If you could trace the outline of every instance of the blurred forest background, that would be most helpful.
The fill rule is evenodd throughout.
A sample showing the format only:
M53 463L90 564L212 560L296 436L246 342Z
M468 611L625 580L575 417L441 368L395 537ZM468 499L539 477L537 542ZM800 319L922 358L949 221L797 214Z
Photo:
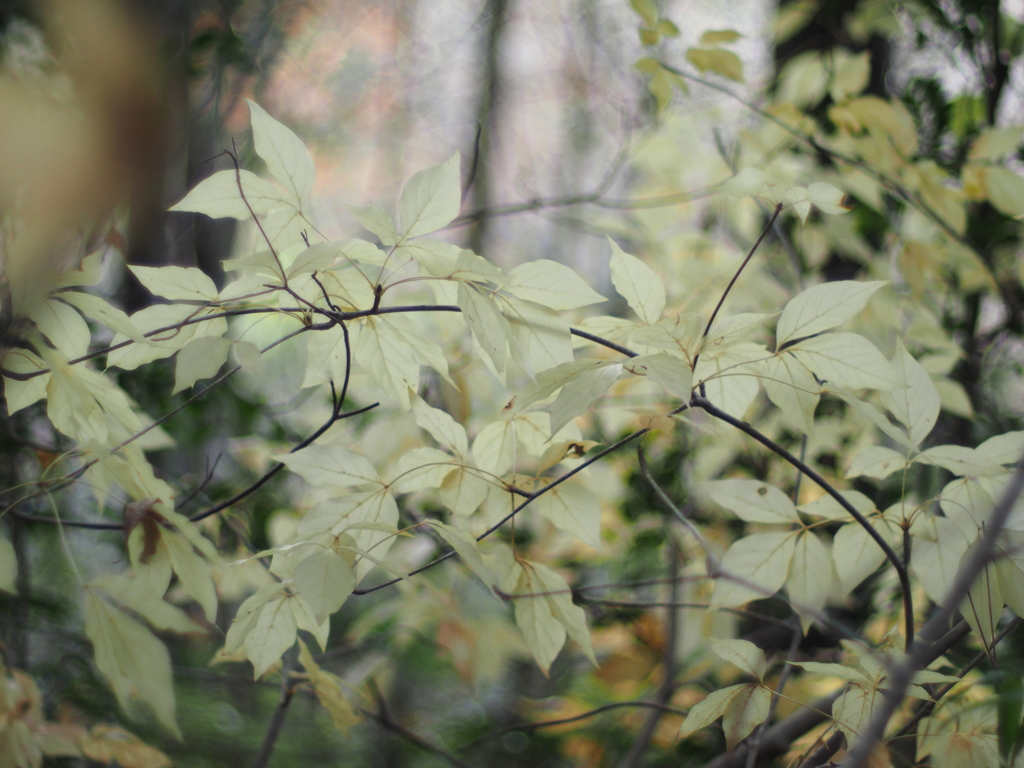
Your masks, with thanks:
M638 231L653 233L640 247L663 254L750 243L764 222L756 207L740 220L726 218L702 193L729 176L738 137L761 119L735 97L693 81L672 93L635 64L656 49L659 59L680 64L707 30L734 29L743 72L727 89L756 104L776 97L822 118L830 103L825 82L785 66L801 56L838 47L871 57L867 94L900 98L914 118L922 153L952 174L965 163L968 144L982 127L1024 123L1023 2L1004 0L796 0L779 5L765 0L665 0L654 5L677 28L638 38L642 17L627 0L128 0L120 2L0 2L4 69L0 89L0 168L6 205L20 173L52 179L38 205L62 212L39 237L67 257L108 246L133 264L198 266L221 284L221 260L251 245L254 233L229 221L166 212L200 180L231 163L220 155L237 136L244 166L259 170L248 140L246 98L253 99L308 142L318 168L314 217L328 238L348 237L359 230L346 205L393 205L395 192L414 171L460 152L466 192L462 215L449 236L504 266L539 257L562 261L582 271L599 291L608 284L606 234L627 246ZM429 744L459 744L468 765L602 765L698 765L715 758L721 744L687 756L674 751L679 717L650 718L643 708L615 710L566 726L535 728L522 722L568 718L588 710L587 701L642 699L658 685L666 636L657 614L638 605L595 600L590 609L598 644L612 660L588 677L563 658L546 679L519 652L514 635L485 611L477 628L446 621L445 586L440 582L435 601L414 614L409 605L367 598L336 616L333 637L359 636L324 657L357 686L373 678L387 681L367 724L343 736L310 696L295 702L276 747L273 765L432 766L453 764ZM962 443L1023 426L1024 293L1019 277L1019 231L1006 211L986 205L967 223L964 236L996 275L1011 275L994 293L973 292L943 320L965 346L945 398L944 439ZM155 730L144 735L182 766L252 766L280 693L275 684L255 684L241 664L209 668L210 643L179 639L174 649L183 743L174 743ZM91 670L88 642L67 628L61 566L47 560L56 540L31 545L31 577L52 586L33 593L33 605L4 596L0 613L7 662L32 669L49 701L66 701L98 717L116 717L117 703ZM217 499L228 495L248 459L243 446L224 437L285 429L267 416L290 403L217 392L179 417L179 448L160 459L167 473ZM790 233L807 262L832 278L855 278L892 233L877 213L863 207L833 227L850 227L847 240L830 231L831 248L810 229ZM641 581L662 576L661 523L648 522L611 581ZM236 521L258 546L274 540L276 502L269 492ZM141 372L122 383L152 414L169 411L171 399ZM107 287L131 311L152 300L139 284L113 274ZM82 112L72 126L33 95L39 90L59 104L73 92ZM745 627L765 644L789 644L788 628ZM7 422L11 436L33 434L24 413ZM26 548L27 524L9 517L12 541ZM106 546L101 538L75 531L75 546ZM210 470L219 453L231 454L235 467ZM624 506L648 493L631 484ZM399 653L376 653L384 637ZM2 449L12 454L23 446L13 437ZM782 255L769 268L790 269Z

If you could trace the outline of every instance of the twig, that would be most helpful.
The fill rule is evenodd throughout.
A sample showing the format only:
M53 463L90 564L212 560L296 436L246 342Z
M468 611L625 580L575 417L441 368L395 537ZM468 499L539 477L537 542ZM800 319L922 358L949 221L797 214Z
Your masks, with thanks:
M283 661L281 673L282 677L280 698L277 706L273 714L257 756L253 764L253 768L266 768L274 749L295 691L291 684L291 670L296 656L293 650Z

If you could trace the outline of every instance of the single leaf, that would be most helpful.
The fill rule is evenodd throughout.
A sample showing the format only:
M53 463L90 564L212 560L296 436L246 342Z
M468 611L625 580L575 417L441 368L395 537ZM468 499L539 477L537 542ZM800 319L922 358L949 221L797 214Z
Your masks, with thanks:
M943 468L959 476L986 477L998 476L1005 473L1006 469L1001 465L987 460L974 449L962 446L952 445L938 445L923 451L913 460L917 463L932 464Z
M597 662L592 647L590 635L583 608L574 604L568 584L558 573L540 563L529 563L546 594L546 600L553 616L562 624L568 635L580 648L596 668Z
M175 381L172 395L194 385L197 380L214 377L223 365L231 349L231 341L227 338L207 336L192 339L178 353L175 371Z
M394 246L399 239L392 217L382 208L374 204L370 204L360 208L349 207L349 211L353 214L363 227L377 235L384 246Z
M809 672L835 677L865 686L870 686L871 682L863 673L856 669L835 663L811 662L801 662L787 661L786 663L803 668Z
M302 141L290 130L273 118L264 110L252 101L248 99L255 150L264 161L268 170L288 191L293 197L293 202L298 205L305 203L311 193L315 179L315 168L311 155Z
M196 301L207 302L216 300L219 292L212 280L199 269L192 267L167 266L158 268L129 265L129 269L149 291L155 295L175 301Z
M733 664L762 682L766 669L766 659L763 651L751 642L739 639L722 639L711 637L709 641L712 651L722 659Z
M14 548L10 541L3 537L0 537L0 591L4 591L16 595L18 591L16 585L18 564Z
M905 455L884 446L868 446L855 455L845 475L848 478L863 476L871 477L877 479L884 479L894 472L905 469L908 465L908 460Z
M909 436L914 443L920 445L935 425L941 408L939 394L929 375L913 357L907 352L901 340L897 338L896 351L891 361L892 367L896 374L896 384L893 389L882 393L881 399L886 408L907 428Z
M870 298L886 282L834 281L815 286L804 291L787 303L779 320L776 332L777 349L796 339L813 335L847 322L864 308Z
M610 268L612 282L618 292L627 302L640 319L647 325L653 324L661 318L666 302L664 281L659 277L645 264L634 256L626 253L609 237L608 241L612 250Z
M504 288L520 298L541 304L553 310L569 310L605 301L604 297L594 291L574 270L560 263L548 260L539 260L518 265L508 273L508 281Z
M736 696L749 685L740 684L713 691L690 709L679 731L679 737L684 738L709 725L723 715Z
M441 164L419 171L406 183L399 200L399 219L401 226L401 239L405 240L434 232L448 225L458 214L461 204L461 196L459 172L459 155L457 151L449 160Z
M566 424L589 409L612 385L623 371L623 364L614 364L579 373L565 384L551 407L551 434L556 433Z
M733 42L743 36L738 32L732 29L725 29L723 30L709 30L703 33L700 38L701 45L714 45Z
M38 330L46 336L50 343L69 359L77 358L86 354L90 343L91 333L86 322L78 312L70 306L52 298L38 303L33 309L29 317L35 324Z
M273 184L246 170L236 171L232 169L219 171L201 181L180 201L168 210L172 211L201 213L212 218L233 218L243 221L251 218L253 213L261 215L291 203ZM244 200L239 189L239 178L245 195Z
M630 359L628 363L624 365L625 369L637 375L645 375L651 380L661 385L672 395L686 402L690 399L692 387L693 374L691 368L683 361L672 355L664 354L638 356Z
M469 569L489 588L493 588L497 580L483 560L477 541L470 534L439 521L431 519L426 521L456 552Z
M850 592L885 562L885 554L876 542L858 522L852 522L842 527L835 535L832 549L833 559L840 582L840 589L845 593ZM886 521L873 517L868 520L887 542L894 544L894 532Z
M701 72L711 71L740 83L744 82L742 62L735 53L719 48L694 48L687 49L686 58Z
M322 624L334 613L340 609L355 587L355 575L349 563L339 554L329 549L316 548L295 567L292 575L295 585L309 604L318 623Z
M761 363L763 372L760 382L769 398L795 426L808 435L812 434L814 429L814 413L820 398L819 394L820 388L811 372L787 351L783 351L766 359Z
M546 676L552 663L564 644L567 634L565 627L553 614L550 603L543 595L547 590L544 584L527 565L521 565L517 563L520 573L513 595L516 622L522 632L527 645L538 665Z
M499 375L504 372L508 354L508 339L511 334L511 328L499 310L496 301L491 297L483 293L474 285L461 282L458 285L458 304L473 334L492 361Z
M761 723L768 717L772 695L769 689L760 685L747 685L742 688L732 700L724 715L723 724L723 729L725 733L727 749L731 751Z
M131 699L136 696L149 706L160 723L177 737L182 738L175 717L175 702L170 657L164 644L141 624L98 598L91 590L86 590L86 633L94 647L96 665L110 683L122 707L127 710Z
M817 535L805 530L797 538L786 586L794 610L800 618L805 635L824 606L831 589L833 568L830 553Z
M866 727L871 719L874 708L882 702L882 692L872 687L868 688L857 685L852 685L833 703L832 714L837 727L845 734L848 745L853 746L857 741L860 734Z
M418 397L412 404L412 410L417 424L429 433L439 443L460 457L468 457L468 443L465 428L451 417L448 413L432 407Z
M326 445L315 444L298 451L273 457L314 486L327 486L340 489L369 484L380 484L380 479L375 469L365 457L339 445Z
M852 333L839 332L808 338L789 348L792 355L820 379L829 384L845 388L891 389L896 377L891 365L871 343L863 337Z
M530 508L550 521L558 528L575 536L588 545L596 549L603 549L600 532L600 504L596 495L584 485L572 481L561 483L538 497L531 503Z
M297 635L297 623L290 604L294 598L279 592L274 598L262 605L252 626L245 638L244 644L247 656L253 665L255 679L262 677L272 665L279 661L282 655L295 643Z
M776 523L794 523L799 521L796 509L787 495L777 488L760 481L749 479L728 479L701 483L700 488L710 496L716 503L728 509L747 522Z
M207 621L212 623L216 620L217 598L209 567L194 551L192 543L176 531L161 527L159 531L162 542L167 550L171 564L185 592L199 603L202 608Z
M722 576L716 580L711 605L728 607L739 605L754 599L768 598L782 587L788 575L795 544L795 535L789 531L788 532L756 533L733 542L723 557L721 564Z

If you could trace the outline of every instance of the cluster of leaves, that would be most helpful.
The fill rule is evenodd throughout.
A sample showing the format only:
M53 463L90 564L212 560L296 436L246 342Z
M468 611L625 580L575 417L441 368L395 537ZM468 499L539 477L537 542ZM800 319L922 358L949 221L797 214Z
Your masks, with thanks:
M865 95L865 58L844 51L788 64L780 80L781 101L767 109L717 190L740 234L757 216L768 223L737 270L697 296L675 295L672 268L629 254L609 238L608 280L629 312L581 317L579 310L607 301L586 279L562 263L540 259L503 270L483 256L438 238L461 212L459 156L416 173L400 192L396 217L375 204L351 212L376 239L331 240L318 232L308 213L316 173L310 153L296 135L250 101L253 142L270 180L235 166L209 176L171 210L253 222L262 249L223 262L235 279L221 289L197 268L130 268L160 303L128 315L88 288L101 280L101 252L40 288L25 269L5 272L19 341L2 349L7 415L43 408L61 452L21 489L10 508L26 522L35 503L74 486L94 519L58 510L60 530L77 525L123 531L126 557L86 566L68 546L97 667L128 714L147 709L170 734L179 735L170 653L159 633L190 635L225 627L219 662L249 662L257 680L280 674L286 687L308 687L343 731L355 726L365 708L359 683L327 671L302 636L324 652L334 643L331 619L364 595L394 587L391 610L413 623L431 597L431 576L455 556L494 599L489 612L508 602L519 634L501 653L503 663L523 647L546 676L568 640L597 668L605 661L564 563L571 556L615 561L631 543L613 504L619 473L605 472L631 444L653 453L685 441L692 451L690 497L653 477L640 453L639 473L677 525L664 538L685 565L670 581L685 587L702 624L784 591L799 637L818 626L844 634L841 650L829 659L770 658L750 640L699 638L683 651L697 661L713 653L754 679L716 688L690 709L679 735L689 739L721 716L728 751L771 720L782 693L810 708L823 679L835 683L829 703L833 728L856 750L870 750L888 721L884 691L905 672L907 694L929 702L918 717L918 756L941 764L953 746L985 765L1013 752L994 737L995 719L967 692L943 700L933 686L958 683L942 653L921 622L936 611L946 629L958 610L987 653L1000 641L1004 608L1024 617L1024 558L1020 551L1019 463L1024 432L1007 430L967 448L932 436L941 413L970 414L964 387L949 378L959 346L921 297L927 280L951 276L962 287L992 291L997 278L964 241L968 203L984 200L1007 216L1024 215L1021 177L1000 162L1020 144L1021 129L988 129L976 135L956 185L935 162L918 156L916 127L900 103ZM148 456L173 440L119 385L117 374L174 357L173 393L193 390L189 402L230 379L255 390L278 368L306 399L288 423L306 436L286 446L265 440L263 472L248 489L191 515ZM849 195L880 215L896 192L904 204L897 287L886 279L821 282L787 296L769 277L744 272L768 232L786 217L808 262L821 262L834 242L863 259L868 277L886 277L849 221ZM81 754L126 765L160 762L127 732L66 730L45 720L32 679L4 670L2 746L10 765L39 765L43 755ZM216 524L278 472L292 477L271 546L242 553L216 544ZM730 32L712 32L686 56L699 70L741 80ZM873 620L855 629L837 622L828 608L860 590L870 592ZM688 73L651 58L639 63L660 105ZM648 3L635 2L646 46L679 32ZM13 544L0 537L0 590L16 592L18 565ZM246 597L229 618L218 610L231 580L244 582ZM739 456L756 442L781 460L745 468ZM466 635L501 634L457 614L446 619ZM952 475L940 489L916 488L912 480L934 470ZM347 639L370 636L384 619L363 615ZM722 540L721 508L736 516L742 535ZM830 97L827 125L802 110ZM813 166L813 152L845 164L825 174ZM743 293L741 285L756 279L773 288ZM740 296L746 312L723 311Z

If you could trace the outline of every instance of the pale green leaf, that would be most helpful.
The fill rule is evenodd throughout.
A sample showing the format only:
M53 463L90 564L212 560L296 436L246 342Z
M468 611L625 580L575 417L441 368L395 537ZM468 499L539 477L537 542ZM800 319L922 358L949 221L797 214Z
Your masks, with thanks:
M86 590L86 634L94 646L96 665L110 683L122 707L127 710L132 698L141 699L152 709L158 721L177 737L182 738L175 719L175 702L170 657L164 644L141 624L98 598L91 590Z
M538 374L534 383L528 386L512 398L506 408L512 413L517 414L522 412L531 405L550 396L577 376L589 372L611 365L611 361L590 358L566 362Z
M814 430L814 415L819 399L820 388L810 371L796 360L787 350L766 359L761 363L763 372L760 382L769 398L783 413L788 420L805 434L811 435Z
M349 211L353 214L362 226L377 236L384 246L391 246L396 244L399 239L394 223L390 215L381 206L374 204L370 204L363 207L349 207Z
M382 317L369 317L364 321L353 344L353 354L359 365L370 372L377 384L407 411L411 406L410 391L418 391L420 379L420 363L415 350L399 330L394 319Z
M607 238L612 250L610 265L611 280L616 289L642 321L648 326L660 320L665 307L666 297L664 281L659 277L645 264L634 256L626 253L612 240Z
M518 265L508 273L508 281L505 287L509 292L520 298L541 304L553 310L569 310L605 301L604 297L594 291L574 270L560 263L548 260L538 260Z
M4 591L12 594L17 594L17 589L16 585L18 566L15 550L10 541L3 537L0 537L0 591Z
M976 477L962 477L948 483L943 489L940 498L940 507L949 518L959 523L964 522L964 516L973 523L973 528L980 530L987 522L994 504L993 496L979 481ZM1008 525L1013 526L1012 517Z
M984 178L987 196L992 206L1005 215L1017 218L1024 216L1024 177L1013 171L1000 166L985 166L984 171Z
M314 444L296 452L274 456L275 460L279 461L314 486L327 486L340 489L369 484L380 484L380 479L375 469L365 457L339 445L326 445Z
M155 594L146 581L123 574L101 573L89 586L101 589L151 624L155 629L183 633L200 633L205 631L179 608L164 601L162 590Z
M221 337L206 336L192 339L178 353L175 370L175 381L172 395L192 386L197 380L214 377L226 361L231 348L231 340Z
M740 83L744 82L742 62L735 53L719 48L689 48L686 53L686 59L702 72L712 71L729 79Z
M984 460L994 464L1007 465L1019 462L1024 454L1024 431L1014 431L989 438L975 449L977 455Z
M929 598L939 604L945 599L952 586L963 555L970 545L972 540L965 531L948 517L929 515L918 519L912 527L913 542L910 566Z
M740 639L723 639L710 637L709 641L712 651L722 659L735 665L745 672L762 681L766 670L766 659L763 651L751 642Z
M268 170L294 197L293 202L300 205L306 201L311 193L315 179L315 168L311 155L302 141L289 129L273 118L264 110L251 100L247 100L250 112L255 151L264 161Z
M441 164L419 171L407 182L402 191L398 206L402 240L429 234L446 226L458 215L461 204L461 194L459 172L459 155L457 151L449 160Z
M373 553L378 559L385 556L394 540L394 530L398 523L399 511L393 494L382 487L376 490L367 492L347 492L342 498L319 502L301 521L298 530L300 536L329 529L334 535L348 532L361 550ZM373 568L373 562L361 559L356 565L357 578L361 578Z
M53 285L53 290L72 287L97 285L102 276L103 262L106 249L102 248L83 257L77 266L62 273Z
M884 479L894 472L905 469L908 465L908 460L905 455L884 446L868 446L855 455L845 475L848 478L863 476L871 477L877 479Z
M915 672L912 678L912 683L915 685L957 683L961 682L961 678L956 676L925 669Z
M896 351L891 361L892 367L896 374L896 384L893 389L882 393L881 399L883 404L907 429L911 439L916 444L921 444L931 431L937 420L941 406L938 392L929 375L904 347L901 339L897 338Z
M324 623L328 617L340 609L355 587L355 575L349 563L339 554L329 549L315 547L293 570L292 575L295 585L311 607L318 624Z
M472 453L478 467L484 471L500 477L512 468L516 440L514 420L500 420L486 425L477 435L473 443Z
M701 483L700 488L722 507L728 509L747 522L776 523L786 524L800 522L796 510L789 497L776 487L757 480L749 479L726 479Z
M786 587L794 610L800 618L805 634L809 629L824 606L830 592L833 572L831 558L828 550L817 535L805 530L797 538Z
M691 368L685 362L670 354L641 355L633 358L624 365L625 369L637 375L645 375L651 380L663 386L669 393L685 402L689 402L691 394L693 376Z
M80 357L86 355L90 343L91 335L88 325L79 312L68 305L52 297L35 305L29 317L35 323L38 330L46 336L50 343L69 359Z
M603 549L600 532L600 504L596 495L584 485L570 481L561 483L533 500L530 505L530 509L545 517L561 530L571 534L595 549Z
M749 167L742 170L719 187L720 192L738 199L759 195L768 179L764 171L755 167Z
M840 589L845 593L849 593L885 562L885 554L876 542L858 522L852 522L842 527L835 535L832 548L833 560L840 583ZM887 522L875 517L868 519L872 526L890 545L894 544L895 533Z
M291 203L273 184L246 170L236 171L232 169L219 171L204 179L191 189L183 199L168 210L172 211L201 213L212 218L232 218L245 221L254 214L261 215ZM239 189L239 176L245 196L244 201Z
M771 355L762 345L746 342L740 342L713 352L709 350L700 356L694 372L694 382L704 382L708 399L734 416L743 417L757 396L759 389L760 364Z
M870 298L885 282L836 281L826 283L807 289L788 302L779 320L776 332L777 349L791 341L825 331L848 321L862 310Z
M934 464L947 470L958 476L987 477L997 476L1005 473L1006 469L1001 465L988 460L974 449L963 446L953 445L941 445L926 449L913 460L918 463Z
M466 565L488 588L492 588L496 581L494 576L484 562L477 542L470 534L434 519L426 521L437 533L446 542L451 546Z
M298 594L288 598L297 629L306 631L314 637L322 650L326 650L330 631L330 621L317 622L310 605L302 595Z
M109 328L119 334L138 342L143 342L144 337L131 319L122 311L114 307L103 299L95 295L77 291L63 291L56 295L63 302L70 304L87 316Z
M162 543L166 546L171 564L185 592L199 603L208 622L216 621L217 598L215 589L208 565L193 549L193 544L177 532L161 527L160 532Z
M521 355L520 362L532 378L539 373L573 361L572 340L570 328L563 315L531 302L508 296L496 295L501 311L508 322L518 350Z
M733 42L743 36L738 32L732 29L725 29L723 30L708 30L701 35L699 42L703 45L714 45Z
M254 344L247 341L236 341L232 343L232 351L236 362L241 368L251 375L258 377L262 377L263 373L263 360L261 350Z
M623 370L623 364L613 364L599 368L581 372L565 383L551 407L551 434L556 433L566 424L589 409L610 387L619 377Z
M744 684L740 684L713 691L689 710L679 732L679 737L684 738L709 725L723 715L736 696L749 686Z
M265 603L261 608L244 641L246 653L254 668L254 680L262 677L271 666L280 660L281 656L295 643L297 635L297 625L290 603L292 598L280 592L276 597Z
M1024 615L1024 569L1018 560L1006 558L998 560L994 565L998 577L999 589L1003 599L1013 613L1019 617Z
M722 559L721 566L722 576L716 580L712 605L729 607L739 605L755 599L770 597L782 587L787 578L795 545L795 535L790 532L774 532L770 533L757 533L740 539L732 543Z
M394 478L389 485L395 493L412 493L424 490L440 488L447 475L460 467L460 461L443 451L433 447L417 447L403 453L393 468Z
M998 624L1002 616L1004 604L999 582L999 577L994 565L990 563L981 573L972 585L959 607L961 613L970 625L972 630L979 638L985 648L990 648L998 631Z
M466 457L468 453L468 443L465 428L445 412L430 406L423 400L418 398L412 402L412 410L417 424L429 433L439 443L460 457Z
M190 267L164 266L158 268L129 265L129 269L149 291L155 295L175 301L194 301L209 302L217 299L218 291L212 280L198 268Z
M499 375L504 372L508 354L508 338L511 334L511 329L507 321L501 313L496 302L491 296L481 292L475 285L462 282L458 284L458 305L475 337L492 361Z
M740 313L716 322L706 337L702 337L700 347L701 351L708 350L714 350L725 347L740 340L755 330L763 329L767 322L775 315L756 313ZM702 329L703 323L699 323Z
M829 384L845 388L859 389L863 388L884 389L892 388L895 377L892 367L871 342L854 333L837 332L805 339L788 349L792 355L820 379Z
M866 688L859 685L852 685L833 703L832 712L836 725L846 736L847 744L851 746L855 744L860 734L868 725L874 708L883 702L883 695L879 690L872 688Z
M548 591L541 579L537 578L528 563L525 567L516 563L520 575L512 596L515 609L516 622L523 634L526 644L541 670L546 676L552 663L564 644L567 634L565 627L553 614L550 602L541 594Z
M446 475L441 485L439 494L441 502L455 514L465 516L472 514L486 498L491 487L487 479L477 472L460 467Z
M743 687L733 698L725 712L723 722L723 728L726 738L727 749L731 751L761 723L768 717L772 695L770 689L759 685L751 684Z
M823 182L814 182L807 189L806 199L823 213L830 214L841 214L849 212L851 207L845 203L845 193L834 186Z
M597 667L597 662L594 654L583 608L574 604L568 584L561 576L550 568L540 563L530 563L529 565L546 594L545 598L553 616L562 624L568 635L580 648L591 662Z
M4 377L4 397L8 415L12 416L22 409L46 397L50 374L48 372L25 381ZM29 350L17 348L6 351L2 359L2 367L17 373L33 373L47 368L46 363Z
M995 161L1016 152L1024 137L1024 128L1019 125L1003 128L986 128L980 131L978 135L971 144L968 154L969 160L988 160Z
M830 494L823 494L814 501L798 506L799 511L813 516L836 520L850 520L850 514ZM874 502L862 493L854 490L844 490L841 496L863 515L867 516L874 513L876 509Z

